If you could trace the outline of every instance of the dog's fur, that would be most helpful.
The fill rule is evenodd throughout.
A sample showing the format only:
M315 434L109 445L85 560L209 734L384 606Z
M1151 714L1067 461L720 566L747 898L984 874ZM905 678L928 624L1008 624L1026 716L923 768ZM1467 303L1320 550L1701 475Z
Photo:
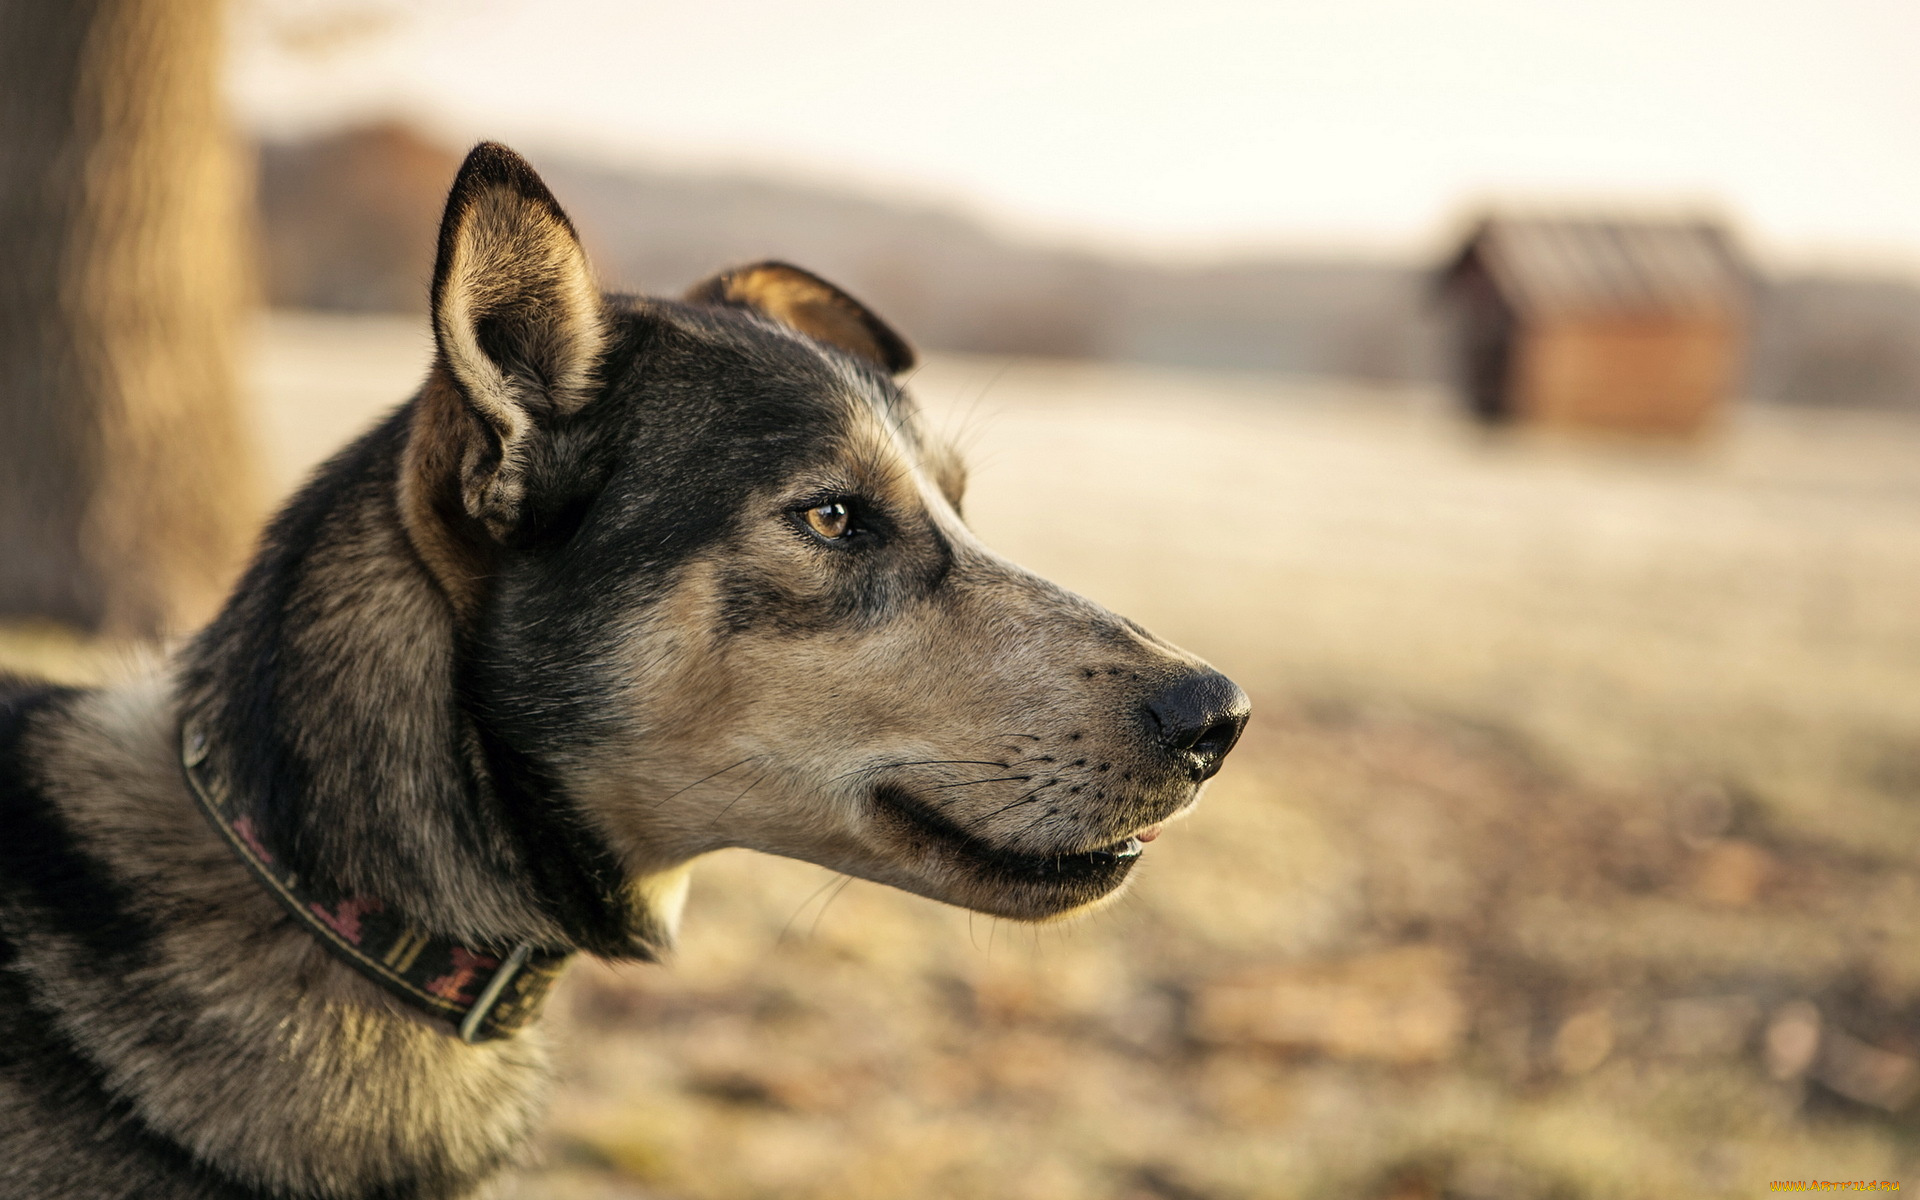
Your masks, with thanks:
M436 362L418 395L323 467L277 518L223 613L154 681L92 691L8 681L0 690L0 1195L51 1200L91 1197L459 1197L516 1159L550 1083L541 1029L470 1046L334 957L265 892L190 801L176 748L183 707L199 713L213 736L209 760L259 816L262 841L319 890L378 896L432 935L501 949L529 941L619 958L655 957L670 941L690 861L722 846L793 856L988 913L1039 920L1093 904L1119 887L1135 860L1123 840L1185 809L1245 722L1245 697L1222 677L1133 624L992 556L962 524L960 463L926 433L893 377L913 362L907 343L847 295L799 269L769 263L720 276L680 303L599 294L569 222L528 166L501 147L472 153L450 195L432 288Z

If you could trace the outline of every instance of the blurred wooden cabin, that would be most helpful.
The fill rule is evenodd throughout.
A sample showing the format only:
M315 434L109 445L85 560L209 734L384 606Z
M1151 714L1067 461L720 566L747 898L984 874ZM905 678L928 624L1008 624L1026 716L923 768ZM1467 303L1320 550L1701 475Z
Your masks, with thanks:
M1709 428L1738 388L1747 348L1750 273L1727 231L1711 221L1564 219L1494 215L1481 220L1440 276L1441 296L1451 318L1453 367L1469 409L1484 420L1671 436L1689 436Z

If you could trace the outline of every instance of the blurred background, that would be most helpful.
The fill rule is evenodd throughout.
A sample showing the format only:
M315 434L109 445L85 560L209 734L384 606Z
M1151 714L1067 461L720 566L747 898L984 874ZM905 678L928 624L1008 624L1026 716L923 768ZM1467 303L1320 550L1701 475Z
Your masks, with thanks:
M1200 810L1157 843L1126 898L1086 921L1040 929L987 920L787 861L724 853L699 870L678 960L668 968L578 967L555 1006L568 1068L538 1162L509 1196L696 1200L757 1197L1479 1200L1751 1195L1777 1180L1902 1180L1920 1160L1920 130L1920 9L1901 1L1369 0L1285 4L601 2L594 0L2 0L0 14L0 664L83 680L209 614L269 508L319 461L418 385L431 347L423 315L437 211L464 147L489 136L527 153L575 218L608 287L672 295L725 264L781 256L864 298L927 352L909 387L974 462L968 514L991 545L1210 658L1253 692L1257 718Z

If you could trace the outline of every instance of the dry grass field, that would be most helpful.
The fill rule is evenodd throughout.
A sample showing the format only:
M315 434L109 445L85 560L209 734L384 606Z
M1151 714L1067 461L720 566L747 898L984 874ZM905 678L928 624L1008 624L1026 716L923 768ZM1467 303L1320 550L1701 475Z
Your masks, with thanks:
M1860 414L1752 410L1702 449L1483 437L1454 419L1437 396L1243 376L937 357L912 382L936 421L967 444L975 467L968 515L992 545L1212 659L1254 694L1255 722L1197 813L1154 844L1129 894L1089 920L1039 929L979 918L796 863L730 852L699 868L678 959L666 968L577 967L555 1006L566 1071L540 1164L506 1192L518 1198L1216 1200L1349 1196L1370 1200L1753 1196L1777 1179L1920 1180L1920 483L1920 423ZM411 387L425 358L424 331L410 324L281 316L264 328L256 367L262 433L282 487ZM91 649L20 632L0 638L0 655L83 672Z

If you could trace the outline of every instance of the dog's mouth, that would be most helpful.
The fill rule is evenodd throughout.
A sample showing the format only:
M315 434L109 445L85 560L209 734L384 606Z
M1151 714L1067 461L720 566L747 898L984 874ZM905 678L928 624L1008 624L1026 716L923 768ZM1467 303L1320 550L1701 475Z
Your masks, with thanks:
M934 811L904 788L884 783L872 791L873 804L899 833L903 833L924 853L957 862L973 874L1009 884L1046 887L1085 895L1089 901L1119 886L1140 858L1145 844L1158 836L1161 827L1157 824L1106 845L1079 852L1053 854L1018 851L1001 847L966 831Z

